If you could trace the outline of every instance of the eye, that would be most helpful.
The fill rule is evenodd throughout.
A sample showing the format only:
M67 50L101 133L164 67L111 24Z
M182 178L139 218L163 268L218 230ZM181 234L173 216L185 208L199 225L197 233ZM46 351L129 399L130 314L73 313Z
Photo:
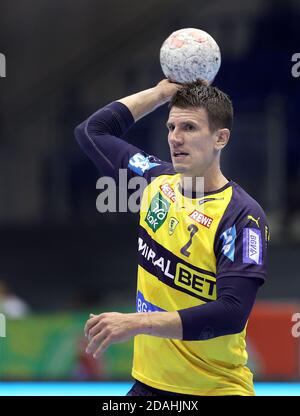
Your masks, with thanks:
M185 123L185 128L187 131L191 131L195 130L195 126L193 124L187 123L186 125Z
M175 128L173 124L167 124L166 126L169 131L173 131Z

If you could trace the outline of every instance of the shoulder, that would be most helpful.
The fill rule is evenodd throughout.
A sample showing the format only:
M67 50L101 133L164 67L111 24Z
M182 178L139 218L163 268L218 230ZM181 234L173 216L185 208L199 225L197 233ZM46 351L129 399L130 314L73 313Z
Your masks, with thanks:
M241 235L245 232L244 230L252 229L257 230L264 235L269 235L269 228L265 212L258 202L244 190L241 186L234 182L231 182L232 191L230 200L219 223L215 237L215 248L218 247L223 236L228 234L236 236Z
M176 173L175 172L172 164L168 162L161 160L155 156L147 154L142 151L138 151L131 155L129 159L128 166L129 170L133 171L137 176L143 176L149 181L153 180L152 179L161 175L168 174L172 175Z
M245 222L249 222L249 219L252 220L259 218L266 221L266 215L263 209L260 204L239 185L232 181L232 194L231 199L224 214L225 220L227 216L233 220L241 222L244 218Z
M267 274L267 265L266 261L267 257L267 248L270 236L269 229L264 211L258 202L252 197L240 186L234 182L230 184L232 189L230 200L218 226L217 231L215 235L214 248L217 264L217 274L218 278L227 276L254 277L264 280Z

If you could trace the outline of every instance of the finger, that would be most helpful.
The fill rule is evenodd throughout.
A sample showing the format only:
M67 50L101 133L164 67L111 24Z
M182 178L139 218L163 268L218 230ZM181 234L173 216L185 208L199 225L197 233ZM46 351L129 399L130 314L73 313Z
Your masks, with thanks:
M86 349L86 353L90 354L94 352L99 344L99 342L100 344L105 337L105 333L104 332L100 332L100 333L94 336L89 343Z
M112 343L112 340L108 337L106 337L102 342L98 348L96 350L93 355L93 358L96 359L100 357L107 349Z
M88 331L88 321L87 321L84 327L84 333L85 337L87 337Z
M103 321L99 321L88 331L87 336L89 340L99 333L100 333L103 328L104 330L105 325Z
M93 317L89 319L88 319L85 325L84 330L85 334L88 335L89 330L95 325L97 324L102 317L103 314L97 315L91 314L89 315Z
M88 333L91 328L97 323L98 323L99 319L102 316L100 315L93 315L93 317L87 320L87 321L84 328L84 332L85 336L88 336Z
M86 322L85 326L84 327L84 332L85 336L87 336L90 328L91 326L91 319L88 319Z

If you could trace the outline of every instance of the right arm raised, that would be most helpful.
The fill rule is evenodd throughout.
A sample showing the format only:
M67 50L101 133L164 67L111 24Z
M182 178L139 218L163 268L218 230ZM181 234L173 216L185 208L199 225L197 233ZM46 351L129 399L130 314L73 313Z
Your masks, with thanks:
M136 121L148 114L160 106L164 104L169 101L173 94L180 88L179 84L173 83L165 79L158 83L155 87L145 90L119 100L118 101L124 104L130 111L135 121Z
M104 107L99 110L78 126L75 130L75 137L85 153L91 158L103 175L116 177L118 168L128 168L128 162L133 156L138 154L133 163L141 164L141 169L132 169L138 174L145 172L144 168L148 163L147 155L138 148L124 141L121 138L134 122L153 111L156 108L168 101L178 88L178 84L173 84L166 80L162 80L157 86L121 99Z

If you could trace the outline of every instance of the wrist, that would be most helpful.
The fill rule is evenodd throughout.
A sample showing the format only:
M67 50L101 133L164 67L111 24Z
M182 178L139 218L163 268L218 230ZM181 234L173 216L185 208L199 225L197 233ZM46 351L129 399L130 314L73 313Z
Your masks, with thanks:
M174 92L173 91L171 92L167 90L160 85L158 84L153 88L154 92L155 95L156 93L157 98L158 103L159 101L159 105L162 105L169 101L172 96Z

